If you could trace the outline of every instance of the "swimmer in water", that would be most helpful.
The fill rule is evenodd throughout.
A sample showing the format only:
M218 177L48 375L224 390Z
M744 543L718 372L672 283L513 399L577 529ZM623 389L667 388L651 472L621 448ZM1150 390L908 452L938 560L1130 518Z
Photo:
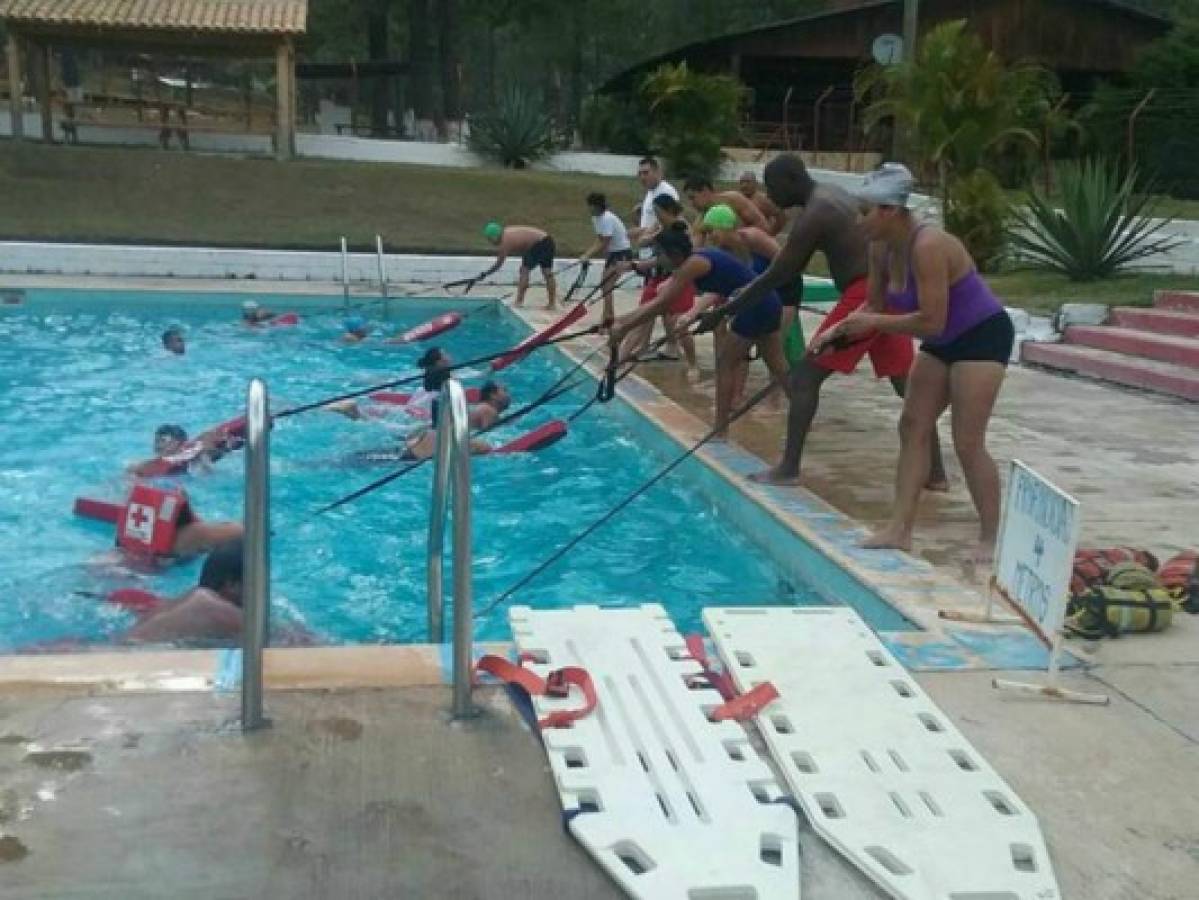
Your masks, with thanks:
M343 333L340 338L340 342L346 344L354 344L366 340L370 335L370 324L363 316L353 315L343 319Z
M179 326L175 325L166 329L161 336L161 342L164 349L173 354L178 355L184 355L186 351L185 341L182 329Z
M231 451L240 448L243 442L240 437L231 434L223 426L204 432L194 440L189 440L186 430L176 424L163 424L155 430L153 445L155 457L132 465L127 468L128 473L140 477L150 477L187 474L195 468L205 471L210 469L212 464Z
M414 461L432 458L436 452L440 402L435 396L431 404L431 425L405 441L399 458ZM471 428L487 427L491 425L476 426L476 410L480 421L489 421L492 425L511 401L507 391L494 382L489 382L484 389L491 388L489 400L482 401L470 414ZM426 387L438 392L451 375L447 369L435 370L426 381ZM484 441L472 438L470 442L472 455L482 455L492 452L492 446Z
M244 324L253 326L268 322L278 315L271 310L261 307L256 301L248 300L243 302L241 306L242 314L242 320Z
M144 618L125 635L126 641L157 643L187 641L228 641L240 637L243 627L242 599L243 585L243 540L239 535L214 547L206 558L201 571L198 585L175 600L167 603Z
M470 424L472 429L478 431L484 430L492 427L500 417L511 405L511 396L506 387L494 381L488 381L480 388L480 401L471 408L470 415Z

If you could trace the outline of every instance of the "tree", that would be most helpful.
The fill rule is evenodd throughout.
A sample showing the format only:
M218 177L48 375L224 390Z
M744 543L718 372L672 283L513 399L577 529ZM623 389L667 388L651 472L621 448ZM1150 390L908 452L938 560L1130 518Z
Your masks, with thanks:
M722 146L739 134L741 109L746 97L746 89L737 79L728 76L706 75L692 72L684 62L678 65L663 65L645 78L641 91L649 111L652 147L666 157L671 170L681 176L714 176L723 158Z
M1045 68L1029 64L1005 65L994 52L985 49L979 36L966 31L967 22L960 20L941 24L925 36L913 60L895 67L871 66L858 76L856 87L859 98L868 101L864 125L870 130L888 119L910 137L906 143L910 163L923 179L937 183L946 211L946 225L952 230L959 230L980 267L992 263L1002 250L1003 222L1009 210L994 173L1004 154L1033 155L1040 143L1038 125L1048 113L1058 89L1052 75ZM982 227L986 220L995 220L997 228Z

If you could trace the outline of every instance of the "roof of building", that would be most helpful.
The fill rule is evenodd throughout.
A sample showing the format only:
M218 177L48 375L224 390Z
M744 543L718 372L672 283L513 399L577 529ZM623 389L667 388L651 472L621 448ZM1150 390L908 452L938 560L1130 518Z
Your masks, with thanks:
M728 46L744 39L783 31L802 25L812 24L836 18L853 16L863 12L879 10L891 6L901 7L903 0L862 0L856 6L839 6L783 20L763 26L704 39L670 49L643 60L609 78L603 89L610 89L635 73L647 70L656 65L688 57L694 54ZM1152 12L1127 0L1075 0L1079 5L1100 7L1168 27L1173 21L1167 16Z
M0 20L13 23L58 28L86 28L159 32L195 32L249 35L281 35L302 34L306 31L307 0L0 0Z

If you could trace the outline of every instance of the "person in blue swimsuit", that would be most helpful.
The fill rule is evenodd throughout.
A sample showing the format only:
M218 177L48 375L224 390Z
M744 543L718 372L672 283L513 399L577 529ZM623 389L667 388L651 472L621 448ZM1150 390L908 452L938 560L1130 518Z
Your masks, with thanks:
M753 281L756 276L751 268L726 251L713 247L695 249L685 227L672 227L661 232L654 241L660 264L673 275L655 299L616 321L610 330L609 341L615 355L631 330L667 310L687 285L693 285L701 299L694 310L679 320L679 331L686 331L693 320L708 307L725 301L736 291ZM763 302L732 317L728 334L717 347L716 438L726 438L735 393L737 369L751 347L757 347L776 384L785 391L788 368L783 353L780 332L781 304L777 295L772 292Z

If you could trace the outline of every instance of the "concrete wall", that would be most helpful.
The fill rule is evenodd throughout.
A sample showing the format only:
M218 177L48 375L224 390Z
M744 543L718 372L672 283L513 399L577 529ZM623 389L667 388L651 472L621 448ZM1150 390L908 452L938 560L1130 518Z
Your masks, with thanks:
M27 242L0 242L0 272L9 274L193 278L341 282L341 256L339 252L261 250L152 246L129 246ZM494 262L492 257L458 256L432 256L384 254L388 282L439 285L447 281L474 276ZM380 281L376 254L351 253L347 255L348 280L353 284L377 285ZM514 285L520 260L511 260L482 285ZM592 266L586 284L598 284L599 267ZM563 274L563 291L576 276L573 269ZM562 258L557 262L560 271L574 261Z

